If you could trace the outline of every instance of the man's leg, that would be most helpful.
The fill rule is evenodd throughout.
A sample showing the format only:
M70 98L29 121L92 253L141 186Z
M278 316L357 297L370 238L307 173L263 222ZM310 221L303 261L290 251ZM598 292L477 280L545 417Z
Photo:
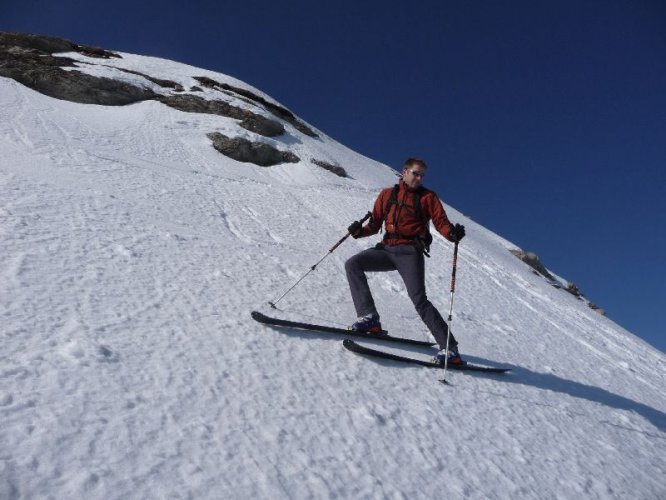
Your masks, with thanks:
M421 318L435 338L441 349L446 349L448 326L439 312L432 303L428 300L425 287L425 271L424 256L412 245L402 245L394 248L391 253L394 263L404 282L409 296ZM452 332L449 339L449 346L458 345Z
M391 258L387 254L386 250L377 248L372 248L361 252L353 256L346 261L345 266L348 281L353 301L358 318L370 314L377 314L375 304L367 281L366 272L382 272L396 270Z

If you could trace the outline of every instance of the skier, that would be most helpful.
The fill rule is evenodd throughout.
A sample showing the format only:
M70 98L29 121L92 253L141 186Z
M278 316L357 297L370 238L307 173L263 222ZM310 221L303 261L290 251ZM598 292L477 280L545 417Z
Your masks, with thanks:
M382 330L379 316L367 281L366 272L384 272L396 270L400 273L409 295L418 313L441 348L434 359L443 365L446 359L448 324L426 296L424 254L428 255L432 237L428 229L430 219L438 232L451 242L460 241L465 235L465 227L459 224L453 225L449 220L441 202L436 194L422 186L427 167L424 161L416 158L409 158L404 165L400 184L382 190L375 202L370 220L364 227L360 221L354 221L347 230L355 238L367 237L377 233L384 222L385 232L382 242L349 258L345 265L347 277L358 319L352 326L352 330L381 334ZM457 339L450 333L448 351L448 364L460 365L465 363L459 355Z

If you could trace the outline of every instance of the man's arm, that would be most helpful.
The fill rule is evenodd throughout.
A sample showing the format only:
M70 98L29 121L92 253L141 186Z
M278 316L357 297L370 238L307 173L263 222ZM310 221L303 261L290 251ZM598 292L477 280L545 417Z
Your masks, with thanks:
M451 234L454 226L450 221L439 198L433 191L424 197L425 204L427 208L429 217L432 221L435 228L438 232L448 240L453 242L454 240Z
M384 208L386 204L386 194L387 190L383 190L376 199L370 220L358 233L354 234L353 230L357 222L349 226L350 232L354 238L360 238L370 236L377 233L381 228L384 217ZM390 195L390 189L388 191Z

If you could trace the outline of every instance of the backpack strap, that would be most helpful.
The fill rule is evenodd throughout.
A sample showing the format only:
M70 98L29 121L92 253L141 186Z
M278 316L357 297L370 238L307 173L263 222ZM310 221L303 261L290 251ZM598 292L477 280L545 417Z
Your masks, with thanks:
M421 197L428 192L426 188L419 187L414 196L414 210L418 218L425 224L427 221L422 211L421 202Z
M395 227L397 223L398 201L399 184L395 184L393 188L385 209L385 220L388 219L388 216L391 209L392 205L396 206L393 213L393 226Z
M392 205L396 205L393 215L393 222L394 228L397 224L398 198L399 184L395 184L393 188L384 210L384 222L388 218ZM415 192L413 198L414 204L413 208L420 221L424 223L426 222L426 218L423 213L420 201L422 196L428 192L427 188L419 187Z

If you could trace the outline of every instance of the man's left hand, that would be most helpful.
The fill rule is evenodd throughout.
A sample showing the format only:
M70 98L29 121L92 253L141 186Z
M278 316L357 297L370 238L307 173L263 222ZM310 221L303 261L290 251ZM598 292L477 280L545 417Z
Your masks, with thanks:
M459 242L464 238L466 234L464 225L459 224L455 224L455 225L451 230L449 234L450 238L455 242Z

